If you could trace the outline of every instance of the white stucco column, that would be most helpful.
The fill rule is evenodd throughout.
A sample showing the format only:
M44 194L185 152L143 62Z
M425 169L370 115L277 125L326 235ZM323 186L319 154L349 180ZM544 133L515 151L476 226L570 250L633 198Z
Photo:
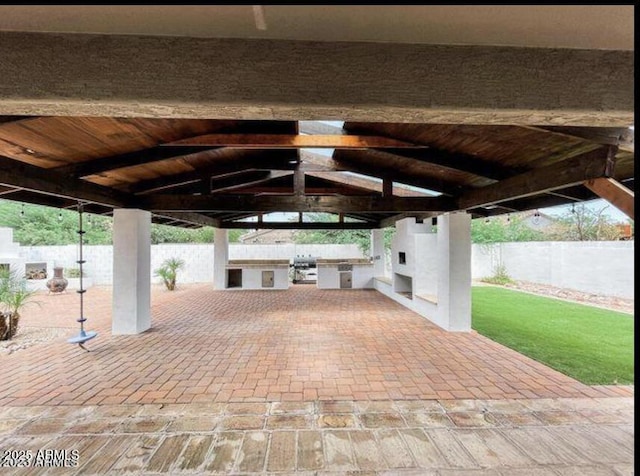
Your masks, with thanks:
M150 265L150 238L151 212L135 209L115 209L113 216L113 301L112 334L137 334L149 329L151 325L150 298L151 272Z
M371 229L371 255L373 259L374 269L374 277L378 277L385 276L385 260L384 237L384 229Z
M471 216L465 212L458 212L439 216L437 224L437 261L438 276L437 299L438 304L437 319L438 323L444 328L451 331L471 331L471 236L470 232Z
M228 258L229 254L228 247L228 230L226 229L214 228L214 289L221 290L226 289L226 267L228 263Z

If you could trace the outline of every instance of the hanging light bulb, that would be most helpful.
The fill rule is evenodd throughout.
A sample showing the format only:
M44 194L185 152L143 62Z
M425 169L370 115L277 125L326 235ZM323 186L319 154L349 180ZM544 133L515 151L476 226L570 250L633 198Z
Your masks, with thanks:
M574 214L576 213L575 207L575 203L573 203L571 209L571 213Z
M25 214L24 209L24 204L23 202L21 206L20 217L23 218Z
M62 221L63 217L61 210L58 215L58 220L61 221Z
M509 223L510 223L511 219L510 218L510 214L507 214L506 222Z

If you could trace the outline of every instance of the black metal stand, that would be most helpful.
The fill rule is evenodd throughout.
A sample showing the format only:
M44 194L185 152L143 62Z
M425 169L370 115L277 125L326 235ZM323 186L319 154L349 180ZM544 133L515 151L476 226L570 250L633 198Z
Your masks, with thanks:
M78 231L79 239L79 258L77 262L79 266L79 288L77 292L80 296L80 318L76 321L80 323L80 333L76 336L68 339L68 343L77 343L83 350L90 351L82 345L87 341L97 336L97 332L93 331L85 331L84 327L84 323L87 320L84 316L83 296L86 291L83 287L83 265L85 261L83 258L83 237L85 233L83 229L83 206L79 201L78 206L79 227Z

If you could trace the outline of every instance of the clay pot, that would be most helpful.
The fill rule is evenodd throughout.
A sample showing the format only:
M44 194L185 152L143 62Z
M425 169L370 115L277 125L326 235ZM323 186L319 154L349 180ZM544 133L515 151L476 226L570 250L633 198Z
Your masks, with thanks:
M51 293L58 293L62 292L66 290L68 284L68 280L63 277L63 267L54 267L54 277L50 279L45 283L47 287Z

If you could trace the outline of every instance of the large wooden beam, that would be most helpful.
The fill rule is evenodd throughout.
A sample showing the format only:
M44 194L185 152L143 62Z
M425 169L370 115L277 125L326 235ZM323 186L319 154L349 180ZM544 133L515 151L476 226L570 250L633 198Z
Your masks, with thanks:
M54 196L81 200L98 204L119 207L125 206L131 201L128 195L103 186L68 177L55 172L5 157L0 156L0 184L11 186Z
M271 155L266 155L261 158L256 157L245 160L227 161L220 163L213 163L206 167L202 167L196 170L179 174L169 175L137 182L128 186L128 190L132 193L137 194L144 194L173 187L177 185L207 180L214 176L219 176L246 171L261 170L294 170L296 163L293 157L278 157Z
M426 146L420 145L380 136L342 135L305 135L283 134L206 134L200 136L171 142L160 147L173 147L182 145L187 147L196 145L214 147L255 148L261 149L276 148L281 149L292 148L296 149L303 148L343 148L347 149L358 148L425 148Z
M333 213L364 212L382 213L389 212L412 212L449 211L454 209L455 205L454 200L443 197L395 197L325 196L308 195L302 196L250 196L238 194L234 195L210 195L206 196L180 195L158 195L139 197L141 208L153 211L184 211L217 212L231 211L248 212L327 212Z
M54 168L53 170L63 175L75 177L84 177L102 173L121 168L151 163L164 160L177 158L218 148L217 147L199 146L190 146L192 147L181 146L173 147L167 146L165 147L155 147L134 152L80 162L73 163L59 167Z
M270 222L266 221L258 222L222 222L219 228L240 229L281 229L304 230L356 230L378 228L378 224L371 222L300 222L296 221L292 222Z
M567 136L584 139L590 141L605 145L611 145L616 146L621 150L634 153L634 130L627 127L600 127L596 128L582 127L552 126L545 126L543 127L528 127L533 129L544 130L557 135Z
M14 32L0 32L0 109L4 115L67 115L74 116L226 118L230 119L337 120L447 123L612 126L629 126L634 120L634 51L625 51L521 47L360 42L325 42L255 39L201 38L166 36L106 35Z
M504 180L495 184L467 191L458 198L458 208L467 209L499 203L505 201L521 198L575 185L591 179L606 176L609 168L611 156L608 147L594 150L553 164L549 166L536 169Z
M614 179L602 177L586 181L584 184L587 188L619 209L632 219L634 219L634 192L629 189Z
M220 227L220 220L213 218L207 216L199 213L185 212L161 212L159 213L154 213L154 216L159 216L164 217L171 218L179 222L195 224L205 226Z
M220 180L212 180L210 189L211 193L219 193L240 188L252 187L275 179L292 175L292 172L275 171L271 172L267 171L253 171L245 174L234 175Z

